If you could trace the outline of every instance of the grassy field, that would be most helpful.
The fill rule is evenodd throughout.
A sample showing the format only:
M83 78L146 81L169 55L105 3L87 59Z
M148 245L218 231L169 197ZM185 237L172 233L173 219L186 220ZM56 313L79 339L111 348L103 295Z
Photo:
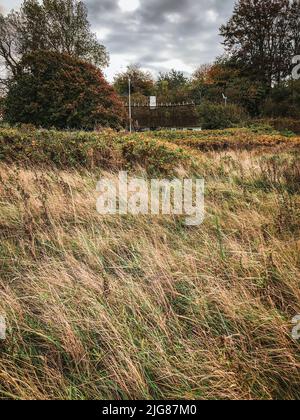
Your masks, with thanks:
M222 132L182 133L165 132L130 136L109 131L104 133L65 133L2 128L0 133L0 315L5 314L8 326L7 339L0 342L0 399L300 399L300 343L291 339L292 319L300 311L300 138L254 129L226 130ZM206 220L200 227L186 227L180 217L100 216L96 211L96 184L101 174L115 179L120 168L140 175L205 177L206 186Z

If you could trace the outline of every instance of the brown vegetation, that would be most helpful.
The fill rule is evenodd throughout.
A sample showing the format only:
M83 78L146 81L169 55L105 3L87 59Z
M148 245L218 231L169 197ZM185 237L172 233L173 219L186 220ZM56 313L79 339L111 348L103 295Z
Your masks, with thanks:
M266 155L243 150L203 153L197 152L198 174L206 179L206 219L203 225L196 228L186 228L179 217L104 217L97 214L95 186L102 169L61 169L1 163L0 208L1 261L0 270L0 313L5 313L8 325L7 340L0 343L0 398L19 399L148 399L300 399L300 369L299 344L291 339L292 319L300 310L299 280L300 276L300 195L296 187L299 183L299 152L287 149L280 154L270 150ZM144 175L144 170L136 165L134 170ZM115 178L114 170L104 174Z

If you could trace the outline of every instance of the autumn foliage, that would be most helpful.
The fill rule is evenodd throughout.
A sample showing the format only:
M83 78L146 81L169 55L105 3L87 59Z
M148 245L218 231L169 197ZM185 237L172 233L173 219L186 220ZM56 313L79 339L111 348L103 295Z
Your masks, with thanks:
M123 122L123 106L118 96L114 90L108 83L99 69L92 65L64 54L45 51L39 51L25 56L19 65L17 74L11 82L6 101L5 118L11 123L29 123L46 128L53 127L61 129L79 129L92 130L97 127L106 127L119 128Z

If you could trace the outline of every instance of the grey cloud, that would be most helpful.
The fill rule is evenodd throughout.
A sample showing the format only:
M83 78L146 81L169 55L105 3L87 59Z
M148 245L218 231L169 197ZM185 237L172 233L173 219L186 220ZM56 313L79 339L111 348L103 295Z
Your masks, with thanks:
M88 7L92 28L107 47L113 59L119 56L120 66L132 62L138 62L144 67L155 72L167 69L170 63L174 63L175 68L192 69L201 64L213 61L215 57L222 52L221 41L219 34L219 26L226 21L232 12L235 0L140 0L140 6L133 12L125 12L120 8L118 0L85 0ZM6 9L8 9L13 0L2 0Z
M101 27L112 28L109 34L105 39L105 43L112 54L128 54L143 66L158 71L165 67L170 60L177 60L179 66L181 61L183 66L193 68L200 64L211 61L222 52L219 34L219 26L229 18L233 8L234 0L140 0L140 7L132 13L125 13L119 8L117 0L110 1L110 10L104 8L102 1L90 0L86 3L93 13L93 22L101 35Z

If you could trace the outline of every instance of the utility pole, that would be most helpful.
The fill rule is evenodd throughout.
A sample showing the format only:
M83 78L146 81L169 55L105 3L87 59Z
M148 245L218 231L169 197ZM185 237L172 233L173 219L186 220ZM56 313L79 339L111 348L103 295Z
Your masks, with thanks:
M128 80L129 96L129 130L131 134L132 132L132 116L131 99L131 81L130 76Z

